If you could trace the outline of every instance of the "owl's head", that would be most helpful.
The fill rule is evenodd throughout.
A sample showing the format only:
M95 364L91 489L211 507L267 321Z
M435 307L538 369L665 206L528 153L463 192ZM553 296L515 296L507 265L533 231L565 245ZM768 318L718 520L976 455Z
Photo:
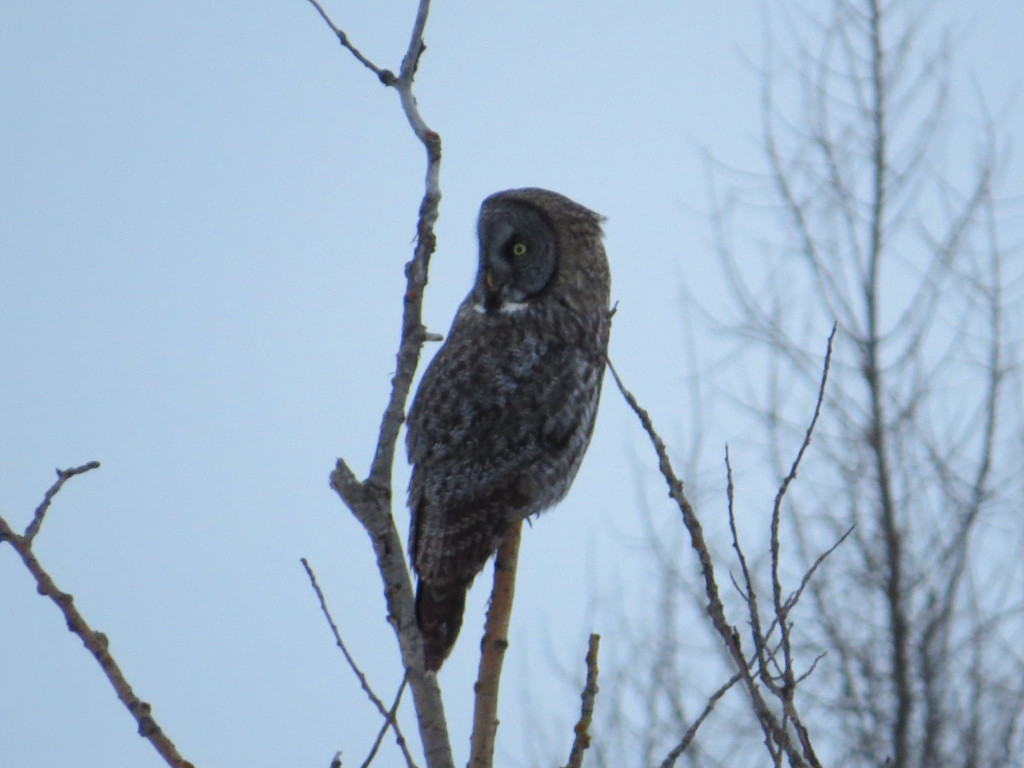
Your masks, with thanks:
M608 308L609 272L601 237L601 216L563 196L543 189L526 188L501 192L490 196L482 204L478 225L480 249L479 270L472 295L474 304L479 310L488 314L518 312L549 297L558 297L577 310Z

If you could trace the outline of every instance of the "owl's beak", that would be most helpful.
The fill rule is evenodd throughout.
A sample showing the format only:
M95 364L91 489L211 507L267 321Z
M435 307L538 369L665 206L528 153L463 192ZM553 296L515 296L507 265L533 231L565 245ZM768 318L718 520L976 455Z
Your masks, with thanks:
M492 312L498 308L502 303L502 285L500 275L496 275L494 269L485 269L483 276L483 285L478 287L477 300L480 306L484 307L487 312Z

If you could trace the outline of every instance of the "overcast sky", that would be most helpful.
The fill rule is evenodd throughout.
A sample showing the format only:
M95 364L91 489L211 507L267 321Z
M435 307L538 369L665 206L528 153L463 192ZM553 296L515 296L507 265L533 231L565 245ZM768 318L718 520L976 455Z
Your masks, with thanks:
M37 542L38 557L110 645L132 683L185 756L199 766L326 766L336 749L357 766L380 721L333 645L298 560L306 555L319 574L345 638L382 696L391 696L401 676L367 537L326 485L336 456L366 472L393 368L404 279L422 187L423 155L391 92L351 58L304 0L158 3L98 0L85 3L5 2L0 16L0 512L23 527L60 468L100 460L103 468L71 482L58 499ZM689 448L690 367L715 359L716 338L683 305L684 286L712 307L726 303L710 243L705 150L734 168L759 170L759 73L767 24L783 32L782 2L437 1L431 17L416 91L424 118L444 139L441 220L424 314L429 329L443 334L475 271L474 223L480 200L498 189L535 185L555 189L604 214L617 313L611 349L617 367L680 452ZM644 605L638 485L657 506L664 496L647 446L617 393L607 388L593 444L569 500L525 531L499 735L499 759L516 766L540 754L551 764L567 755L579 694L554 671L558 665L579 672L588 631L602 632L608 654L615 654L615 628L601 603L622 598ZM0 765L141 767L162 765L50 601L41 599L9 546L0 551ZM953 119L973 108L970 77L1019 142L1024 2L988 0L970 6L942 1L925 41L952 24L960 73ZM416 3L336 1L325 5L358 46L379 65L397 70ZM442 677L457 760L463 762L487 575L473 590L461 639ZM744 439L741 420L704 425L708 459L717 464L723 443ZM1019 196L1022 163L1011 155L1007 188ZM540 734L525 713L532 705L548 727ZM408 469L399 460L395 488L404 492ZM400 492L395 505L403 535L407 522Z

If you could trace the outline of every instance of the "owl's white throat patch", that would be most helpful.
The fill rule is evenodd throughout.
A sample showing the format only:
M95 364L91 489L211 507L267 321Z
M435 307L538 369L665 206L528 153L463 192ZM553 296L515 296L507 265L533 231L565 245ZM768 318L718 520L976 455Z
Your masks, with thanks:
M497 313L509 315L520 312L528 308L529 304L526 302L504 302L495 309ZM481 314L489 314L484 304L478 302L473 305L474 310Z

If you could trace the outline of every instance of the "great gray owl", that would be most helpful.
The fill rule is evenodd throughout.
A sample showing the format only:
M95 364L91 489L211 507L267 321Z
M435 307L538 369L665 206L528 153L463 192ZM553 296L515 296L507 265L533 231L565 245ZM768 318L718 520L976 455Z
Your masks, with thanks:
M450 651L460 630L467 589L512 525L553 505L565 496L577 472L592 434L605 364L610 321L610 279L598 214L555 192L530 188L499 192L483 201L478 222L479 268L475 284L459 308L447 339L426 370L408 416L407 451L413 467L408 498L411 514L410 553L418 578L415 613L424 643L427 669L438 670Z

